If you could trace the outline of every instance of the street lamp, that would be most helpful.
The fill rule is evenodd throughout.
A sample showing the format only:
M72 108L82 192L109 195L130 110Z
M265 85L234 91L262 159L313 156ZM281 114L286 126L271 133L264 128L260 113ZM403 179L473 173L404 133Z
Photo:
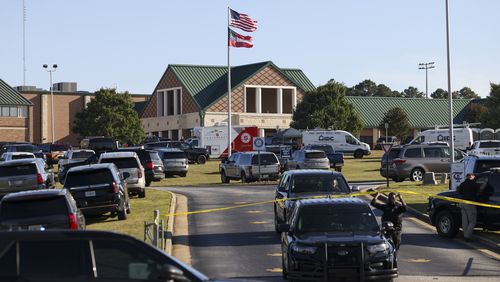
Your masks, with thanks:
M58 66L57 64L53 64L52 67L52 69L48 69L48 65L44 63L43 68L44 68L49 72L50 80L50 85L51 105L51 118L52 138L52 143L56 142L55 141L55 137L54 118L54 108L53 91L53 87L52 76L53 72L55 72Z
M431 69L435 67L434 64L434 62L431 62L427 63L419 63L419 69L425 69L426 77L426 98L428 98L428 69Z
M447 54L447 66L448 88L449 110L450 133L449 134L450 139L449 141L451 153L450 164L450 173L451 171L451 167L455 160L454 153L454 143L453 120L453 104L451 88L451 71L450 54L449 23L448 0L445 1L446 11L446 32Z

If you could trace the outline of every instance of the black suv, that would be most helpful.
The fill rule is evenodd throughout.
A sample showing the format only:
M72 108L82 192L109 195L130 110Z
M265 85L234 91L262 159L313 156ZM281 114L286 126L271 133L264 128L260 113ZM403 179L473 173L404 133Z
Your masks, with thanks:
M142 166L144 167L145 173L146 186L150 186L151 182L156 181L161 181L161 179L165 178L165 171L164 166L162 160L157 152L152 150L148 150L137 148L121 148L116 152L121 152L126 151L135 152L138 156L140 160Z
M439 235L443 237L453 237L458 233L461 226L461 211L459 203L448 201L444 199L439 199L431 197L429 199L428 212L432 225L434 225ZM500 204L500 171L497 167L490 171L476 174L476 182L480 184L480 192L477 199L478 202L499 206ZM491 207L477 206L477 220L476 227L491 230L500 230L500 209ZM437 195L440 196L460 199L462 197L456 190L442 192Z
M396 252L392 242L378 224L374 213L365 201L355 198L343 198L339 199L313 199L297 201L290 218L289 224L280 224L279 229L282 233L281 240L283 277L292 280L329 281L333 279L348 280L357 277L361 281L369 281L373 280L390 281L398 275Z
M127 218L127 214L130 213L130 209L128 192L125 180L129 175L125 172L123 178L117 167L112 163L105 163L86 166L74 167L68 171L64 185L64 188L69 190L75 199L78 207L82 210L85 215L109 213L110 211L113 217L117 215L119 220L123 220Z
M7 281L105 281L163 281L208 281L207 277L158 249L136 239L126 235L104 231L53 231L24 231L0 232L0 280Z
M144 145L146 149L163 148L174 148L179 149L185 152L191 164L195 162L199 164L204 164L209 158L209 154L207 149L199 147L194 147L188 143L181 141L159 141L161 142L146 143Z
M24 230L67 229L85 229L85 219L81 211L77 208L76 203L71 194L65 189L53 189L47 190L28 191L8 194L0 201L0 229L15 230Z
M287 171L283 174L275 192L274 217L275 231L278 231L278 225L287 222L287 216L289 215L295 199L300 198L304 198L316 196L324 196L336 194L347 194L351 193L351 190L342 174L337 172L322 170L294 170L292 171Z

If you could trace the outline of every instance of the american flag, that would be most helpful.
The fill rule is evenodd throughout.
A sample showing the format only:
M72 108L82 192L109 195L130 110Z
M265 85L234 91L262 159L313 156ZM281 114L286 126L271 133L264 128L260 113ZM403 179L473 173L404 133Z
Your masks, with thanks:
M228 41L228 45L233 47L237 47L252 48L253 46L252 39L254 39L250 36L245 36L233 31L229 28L228 27L229 36Z
M252 19L246 14L241 14L231 9L230 10L230 26L241 29L242 30L248 32L252 32L256 30L257 28L257 22Z

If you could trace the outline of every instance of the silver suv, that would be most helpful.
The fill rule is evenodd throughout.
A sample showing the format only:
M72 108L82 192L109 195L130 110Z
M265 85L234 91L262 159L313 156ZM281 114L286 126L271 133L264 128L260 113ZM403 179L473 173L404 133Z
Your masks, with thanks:
M330 163L327 157L325 152L320 150L298 150L293 153L291 158L287 162L285 166L285 170L300 169L330 169Z
M404 181L407 177L412 181L422 181L423 177L426 172L432 172L445 173L450 171L450 159L451 157L449 145L435 144L420 144L418 145L409 145L398 147L394 147L387 153L382 156L380 172L381 176L386 177L387 174L392 179L397 182ZM455 160L459 160L464 157L464 153L458 150L455 150ZM387 154L389 158L387 167Z
M280 164L276 155L271 152L261 152L259 156L258 152L240 152L238 153L233 153L229 159L223 161L220 167L221 179L221 183L229 183L230 179L236 180L240 180L243 182L248 182L256 180L262 180L266 179L275 180L279 179L280 168ZM259 164L259 157L261 159Z

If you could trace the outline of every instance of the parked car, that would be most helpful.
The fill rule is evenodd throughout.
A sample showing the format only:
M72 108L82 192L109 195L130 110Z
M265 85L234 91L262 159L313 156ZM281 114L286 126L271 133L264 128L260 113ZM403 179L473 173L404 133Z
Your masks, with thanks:
M0 163L0 197L9 193L22 191L43 189L50 188L54 188L55 182L52 170L45 170L45 161L38 159L21 159L19 160L15 160L3 162Z
M390 238L378 224L375 215L367 202L356 198L343 198L341 199L313 199L297 201L291 215L289 223L279 224L279 231L283 232L281 236L282 262L283 277L291 280L318 281L356 280L361 281L390 281L398 275L396 251Z
M387 169L386 162L387 152L381 159L380 173L383 178L387 176L395 181L399 182L408 178L412 181L422 181L423 177L426 172L432 172L445 173L450 171L450 160L451 158L450 149L447 144L420 144L416 145L409 145L391 148L389 154L389 169ZM466 155L459 150L455 150L455 159L460 160Z
M285 168L286 170L299 169L330 169L330 163L324 151L316 150L309 150L301 149L303 150L298 150L293 153L291 158L286 161Z
M275 192L274 215L274 219L275 231L278 232L278 225L287 222L290 212L295 200L299 198L305 198L315 196L324 196L338 194L347 194L351 193L351 189L342 174L337 172L322 170L295 170L293 171L288 171L283 174Z
M74 167L86 165L94 164L98 163L99 157L101 153L96 153L85 159L75 159L67 163L61 163L58 167L58 179L61 184L64 184L65 178L68 171L70 169Z
M482 140L478 141L475 141L469 149L467 150L469 154L480 155L500 155L500 140Z
M114 138L106 137L98 136L100 137L87 137L83 139L80 143L81 150L82 149L88 149L93 150L97 153L117 150L120 146L119 147L119 142L115 139Z
M108 152L101 154L98 163L114 163L119 170L121 174L128 173L129 176L125 179L129 195L137 195L141 198L144 198L146 194L145 187L145 175L144 168L141 163L138 156L135 152Z
M59 169L65 165L69 163L82 161L87 159L92 156L96 153L92 150L84 149L80 149L78 150L69 150L65 152L63 156L59 159L58 163L58 167Z
M221 163L220 171L221 175L221 183L228 183L232 180L240 180L243 182L249 182L257 180L278 180L280 173L280 164L276 155L271 152L261 152L259 158L259 153L254 151L244 152L233 153L230 158ZM258 162L260 157L260 163Z
M458 232L461 225L461 209L459 203L449 201L441 199L429 197L428 212L431 223L435 226L438 234L443 237L454 237ZM475 181L480 184L480 193L477 201L497 206L500 206L500 168L493 168L488 171L477 173ZM500 209L496 208L480 206L477 206L477 217L476 228L481 228L494 231L500 229ZM455 189L437 194L439 196L460 199L463 198Z
M66 189L42 189L44 190L27 191L7 194L0 202L0 229L5 230L36 230L59 229L85 229L85 219L82 212L77 208L76 203L71 194Z
M164 167L163 163L157 152L152 150L147 150L140 148L121 148L117 151L121 152L125 151L134 152L137 154L143 167L145 171L145 185L150 187L151 182L156 181L161 181L161 179L165 178Z
M303 148L303 149L308 150L319 150L324 151L328 159L330 164L330 168L334 168L337 171L341 172L342 169L344 165L344 154L339 152L335 152L335 151L331 145L326 144L322 145L312 144L313 145L308 145Z
M28 152L33 153L36 157L41 159L46 160L45 154L38 148L38 146L28 143L14 143L16 144L11 144L3 146L3 152Z
M33 153L25 152L6 152L8 153L3 153L0 158L0 162L4 161L8 161L20 159L34 159L36 158L34 154Z
M209 154L207 148L195 147L188 143L181 141L159 141L161 142L145 143L145 148L153 149L160 148L172 148L179 149L185 152L189 161L192 163L204 164L209 158Z
M85 166L73 167L68 171L64 185L64 188L69 190L76 201L77 205L85 215L104 214L110 211L112 216L117 216L119 220L125 220L130 212L129 198L128 194L127 185L124 179L129 176L127 172L122 176L116 166L112 163L104 163L102 164L96 164Z
M47 164L50 165L57 164L59 160L63 157L68 150L71 150L71 146L68 144L60 144L44 143L37 146L41 149L40 150L45 154Z
M165 176L169 176L178 175L182 177L186 177L188 172L189 166L187 157L186 153L179 149L156 149L160 158L163 163Z
M127 235L103 231L97 231L81 230L77 231L61 230L50 230L46 231L17 231L0 233L0 280L15 281L152 281L190 281L195 282L208 281L207 277L164 252L146 243Z
M396 136L382 136L377 139L374 149L377 150L382 150L382 144L390 144L394 145L398 144L398 141Z

